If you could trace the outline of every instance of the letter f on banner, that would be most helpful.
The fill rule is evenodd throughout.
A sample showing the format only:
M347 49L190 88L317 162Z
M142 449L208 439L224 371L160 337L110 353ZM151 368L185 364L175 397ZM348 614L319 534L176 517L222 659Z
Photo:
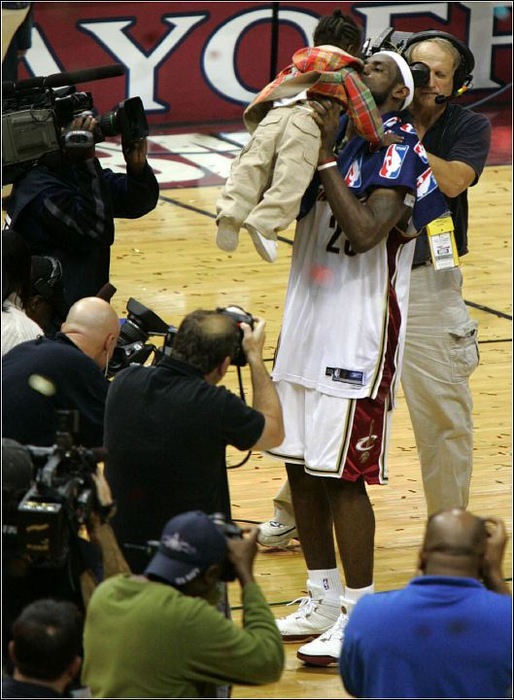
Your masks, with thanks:
M199 13L191 16L180 16L168 15L161 18L172 27L151 52L147 54L127 33L128 28L134 24L136 20L103 20L91 22L80 22L78 25L82 30L95 36L111 56L126 66L128 78L127 97L140 95L147 111L166 111L168 107L167 103L156 101L157 71L158 67L190 32L194 26L204 21L209 16L205 13Z

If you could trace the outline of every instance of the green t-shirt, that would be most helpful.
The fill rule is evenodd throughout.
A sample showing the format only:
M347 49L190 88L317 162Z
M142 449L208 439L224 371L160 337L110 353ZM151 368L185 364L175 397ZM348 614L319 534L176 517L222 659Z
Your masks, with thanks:
M206 684L262 684L279 680L284 662L283 645L274 618L257 583L246 584L243 591L244 628L238 627L203 599L187 596L168 585L134 578L129 575L120 575L106 580L96 589L88 606L84 635L84 661L82 680L91 690L93 697L125 698L130 697L202 697L206 691Z

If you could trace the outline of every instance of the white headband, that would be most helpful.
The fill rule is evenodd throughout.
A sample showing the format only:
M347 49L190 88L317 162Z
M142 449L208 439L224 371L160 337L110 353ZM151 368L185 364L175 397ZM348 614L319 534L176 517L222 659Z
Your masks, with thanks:
M408 64L400 54L392 51L383 50L372 55L375 56L387 56L394 60L400 71L405 85L409 90L409 94L405 99L400 109L404 109L412 103L414 92L414 83L412 73Z

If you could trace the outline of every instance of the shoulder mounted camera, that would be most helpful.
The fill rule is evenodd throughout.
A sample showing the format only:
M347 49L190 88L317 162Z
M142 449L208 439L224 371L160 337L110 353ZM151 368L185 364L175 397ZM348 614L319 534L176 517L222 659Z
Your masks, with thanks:
M132 97L121 102L105 115L98 117L98 125L94 132L65 130L76 117L95 108L91 92L78 92L74 84L123 75L126 69L120 64L115 65L28 79L16 83L7 81L2 83L2 172L4 184L13 183L44 156L64 154L68 151L87 150L107 136L121 135L122 143L129 146L150 133L141 97Z

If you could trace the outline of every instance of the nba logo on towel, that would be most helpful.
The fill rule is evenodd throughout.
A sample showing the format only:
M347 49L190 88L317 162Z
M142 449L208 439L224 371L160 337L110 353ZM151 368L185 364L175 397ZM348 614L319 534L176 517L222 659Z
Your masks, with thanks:
M381 177L389 179L395 179L399 176L404 159L409 148L409 145L400 145L394 144L389 146L386 152L382 166L379 173Z
M414 150L417 154L423 163L427 165L428 161L425 148L424 147L420 141L419 140L415 146L414 145Z
M404 123L400 128L401 130L406 132L409 133L415 133L415 129L411 124L407 123Z
M429 167L418 177L416 182L417 194L417 199L420 200L437 188L437 184L433 175L431 168Z
M362 184L361 177L361 158L360 158L353 161L350 166L345 177L345 184L349 187L359 188Z

